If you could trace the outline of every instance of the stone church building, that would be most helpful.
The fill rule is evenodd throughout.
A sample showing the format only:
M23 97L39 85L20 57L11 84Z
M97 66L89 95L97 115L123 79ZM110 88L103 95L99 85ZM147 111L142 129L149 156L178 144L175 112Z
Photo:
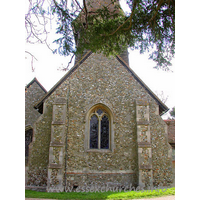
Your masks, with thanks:
M128 55L127 51L114 57L106 57L100 53L95 53L88 51L81 57L77 57L74 65L34 106L37 111L41 114L33 126L33 134L32 141L29 146L29 153L26 188L32 188L43 189L48 191L52 189L57 192L65 190L65 186L71 185L75 188L79 186L95 183L100 184L107 184L124 187L131 184L134 186L157 186L160 184L168 186L173 182L172 169L172 149L168 141L167 124L162 120L161 115L167 111L167 107L136 74L130 67L128 63Z
M29 145L32 141L33 133L33 125L41 114L35 108L34 110L34 106L47 92L46 90L37 79L38 78L34 78L30 83L26 85L25 90L25 163L26 167L28 164L29 146Z

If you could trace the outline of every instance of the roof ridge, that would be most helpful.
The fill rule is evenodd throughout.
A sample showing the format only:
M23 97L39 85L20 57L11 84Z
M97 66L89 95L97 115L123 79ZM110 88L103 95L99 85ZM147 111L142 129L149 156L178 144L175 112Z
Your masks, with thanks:
M160 115L161 115L168 111L169 109L155 94L139 77L130 67L121 57L122 56L117 55L116 57L119 62L129 71L132 75L141 85L158 104L159 105L161 109L159 109L160 111ZM39 109L39 108L42 104L44 100L50 96L56 89L58 87L62 84L64 80L66 80L81 64L93 53L90 49L71 69L50 89L34 106L34 108Z
M62 82L67 79L69 75L70 76L78 67L79 66L92 54L92 51L90 50L74 65L57 83L41 98L34 106L34 108L37 108L35 109L39 108L39 107L45 99L53 93L57 87L59 87Z
M151 97L155 99L159 105L160 105L164 112L160 113L161 115L167 112L169 109L157 96L140 78L130 67L121 57L122 56L117 55L116 57L121 63L123 65L128 69L126 70L129 70L134 77L146 90L151 96Z
M36 82L42 90L46 93L47 93L47 91L44 87L38 80L35 76L32 81L31 81L25 86L25 90L29 88L34 82Z

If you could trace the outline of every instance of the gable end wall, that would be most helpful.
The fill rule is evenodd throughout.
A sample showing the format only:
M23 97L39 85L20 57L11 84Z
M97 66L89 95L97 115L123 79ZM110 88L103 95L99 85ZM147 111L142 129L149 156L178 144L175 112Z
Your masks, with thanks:
M66 118L64 132L64 141L67 140L64 158L68 158L63 163L64 167L63 184L80 185L89 184L94 181L105 183L109 182L115 184L127 184L138 185L139 180L137 136L136 119L136 100L147 100L149 105L150 126L152 149L152 160L153 164L160 152L159 147L162 143L163 151L167 159L168 153L167 140L165 139L161 143L157 142L165 137L165 127L159 114L157 103L147 92L134 78L130 72L123 66L114 57L108 58L100 54L93 53L45 100L44 113L35 125L35 137L32 150L32 161L30 165L34 171L36 166L46 170L48 166L47 158L51 135L52 112L53 104L58 97L64 97L66 100ZM113 114L114 142L114 148L113 152L86 152L84 145L86 116L89 108L99 103L103 104L109 107ZM152 167L156 178L154 182L157 184L158 180L156 173L157 166L161 169L163 178L167 169L170 168L168 161L162 163L162 161L158 161ZM47 179L46 171L42 175ZM34 159L36 155L40 161ZM53 181L56 183L56 175ZM45 149L43 154L41 148ZM30 182L34 185L36 181ZM42 146L38 147L39 143ZM30 169L30 176L32 172ZM156 139L160 137L160 140Z

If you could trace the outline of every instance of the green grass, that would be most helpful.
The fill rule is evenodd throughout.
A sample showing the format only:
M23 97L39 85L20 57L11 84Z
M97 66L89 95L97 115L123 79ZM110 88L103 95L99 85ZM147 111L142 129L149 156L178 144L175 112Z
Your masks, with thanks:
M165 191L164 189L162 192L161 188L159 191L155 190L151 191L152 190L145 191L147 190L142 191L114 192L109 191L107 192L70 192L66 193L66 192L55 193L39 192L30 190L26 190L25 193L25 197L28 198L40 198L57 199L61 199L65 200L70 199L86 200L93 199L111 199L109 200L116 199L131 199L150 198L165 196L170 195L175 195L175 188L173 187L174 188L169 188Z

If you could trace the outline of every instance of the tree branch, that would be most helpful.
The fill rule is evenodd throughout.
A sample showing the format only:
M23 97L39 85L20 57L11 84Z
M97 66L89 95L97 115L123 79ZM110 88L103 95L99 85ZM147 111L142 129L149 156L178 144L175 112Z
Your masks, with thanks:
M88 27L88 20L87 22L88 13L86 4L85 0L83 0L84 7L85 11L85 16L86 26L86 30Z
M136 9L137 0L134 0L133 2L133 6L131 14L129 18L130 22L129 27L127 28L122 29L125 30L125 31L130 29L132 25L132 18L134 13L135 7Z
M69 61L67 67L60 69L56 69L58 70L67 71L69 69L69 65L72 63L73 57L76 55L74 54L73 54L70 60L70 63Z
M76 0L75 1L78 6L81 11L82 9L78 1Z
M156 13L154 15L149 21L149 23L154 20L157 15L160 8L163 2L163 0L160 0L156 9Z
M36 57L34 55L27 51L24 52L27 53L33 57L34 59L38 61Z
M34 55L27 51L24 52L27 53L30 55L31 55L32 59L31 62L32 72L34 72L35 68L33 66L33 58L37 61L38 61Z
M130 20L130 23L128 28L124 28L123 30L125 30L125 31L130 29L132 24L132 18L134 13L135 7L136 9L137 0L133 1L133 6L131 14L129 18L122 24L113 32L107 35L108 36L112 36L113 35L121 28Z

